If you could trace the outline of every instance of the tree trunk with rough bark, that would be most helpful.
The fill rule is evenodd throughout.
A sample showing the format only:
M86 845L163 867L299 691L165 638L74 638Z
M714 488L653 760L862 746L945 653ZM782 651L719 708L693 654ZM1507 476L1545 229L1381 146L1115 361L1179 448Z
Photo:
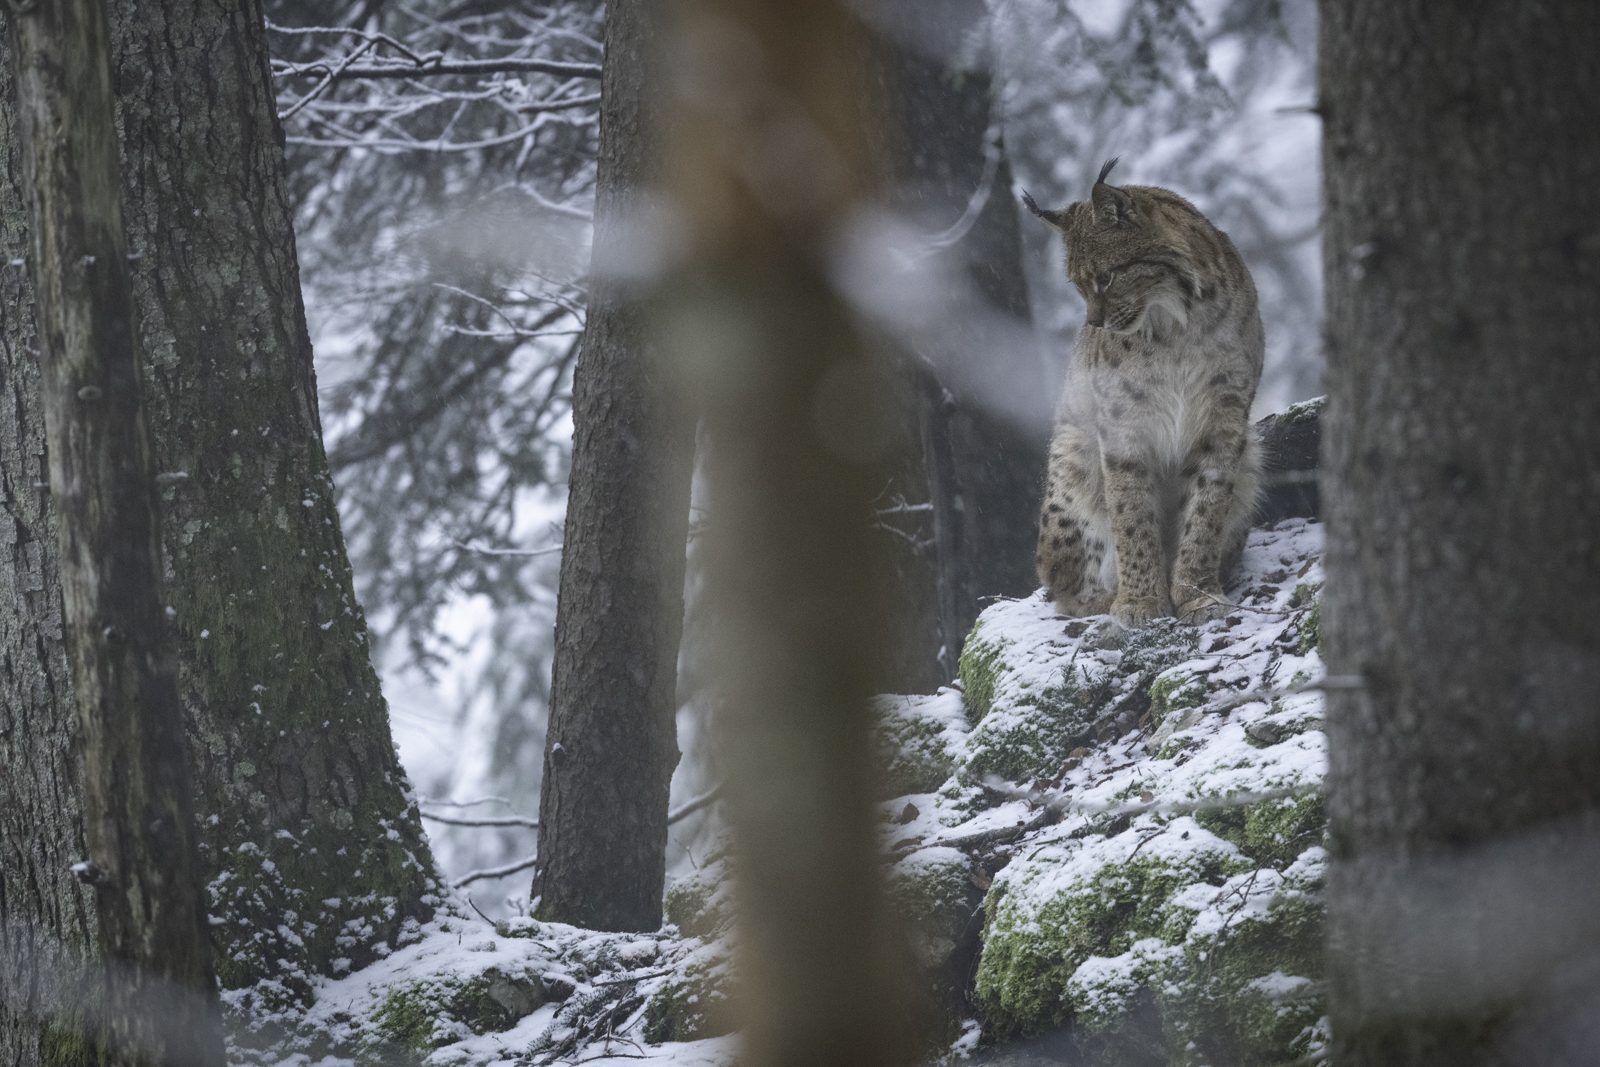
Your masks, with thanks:
M1330 694L1331 992L1337 1065L1591 1064L1600 1041L1600 914L1593 901L1600 870L1600 236L1600 7L1586 0L1533 4L1510 0L1329 0L1322 7L1320 76L1324 135L1329 399L1324 429L1328 559L1324 631L1330 674L1361 676L1362 692Z
M32 312L33 287L26 265L32 247L22 180L22 142L15 105L9 32L0 35L7 106L0 107L0 356L0 650L5 667L0 673L0 1062L30 1066L46 1059L75 1062L72 1052L80 1049L85 979L98 937L93 900L89 887L75 880L69 868L86 857L77 727L65 647L55 518L50 502L40 371Z
M223 1053L182 716L161 581L161 546L152 457L140 386L135 319L120 206L120 184L106 10L102 0L70 0L13 14L10 27L30 216L51 493L57 512L66 644L82 744L87 855L75 868L80 879L94 886L106 1012L95 1032L109 1063L223 1064Z
M217 965L225 987L261 984L258 1005L267 1008L310 997L312 976L339 974L386 954L436 902L433 863L390 739L386 710L369 657L364 619L353 592L323 449L261 9L249 0L209 5L121 0L112 11L112 50L122 135L123 199L148 414L160 479L167 590L177 632L180 692L188 722ZM83 853L76 732L64 710L70 694L60 642L60 587L45 480L31 291L23 272L9 266L0 277L0 375L7 397L0 419L5 498L0 514L0 554L9 594L0 605L4 698L0 721L0 937L19 930L81 956L94 933L84 898L62 875ZM0 158L9 164L0 187L0 236L6 263L25 256L28 238L14 208L20 201L13 86L7 78L0 110ZM0 996L0 1046L8 1063L34 1064L43 1053L28 998L50 992L19 985Z
M270 975L304 998L310 976L364 966L397 942L407 919L431 916L432 859L390 737L387 709L370 659L365 619L355 597L324 452L261 5L253 0L204 5L117 0L113 40L123 138L125 220L137 267L135 279L158 464L171 477L163 494L169 587L180 633L182 695L190 714L214 918L219 919L218 968L230 989Z
M532 885L539 917L605 930L655 930L661 923L670 776L679 758L675 727L677 660L681 631L690 474L693 461L692 426L675 420L674 386L645 328L638 265L652 254L643 228L646 186L656 172L651 96L662 91L655 75L653 4L642 0L619 0L607 10L596 195L594 259L586 328L573 385L574 438L560 580L551 704L540 801L539 863Z

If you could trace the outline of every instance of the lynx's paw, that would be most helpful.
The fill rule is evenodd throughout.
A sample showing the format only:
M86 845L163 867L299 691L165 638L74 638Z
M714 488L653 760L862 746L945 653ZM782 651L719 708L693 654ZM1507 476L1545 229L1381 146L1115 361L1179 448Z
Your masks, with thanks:
M1083 618L1105 614L1111 609L1113 596L1110 592L1101 591L1084 593L1060 598L1056 602L1057 614L1074 618Z
M1172 616L1171 604L1163 597L1134 597L1124 598L1119 596L1110 606L1110 614L1121 624L1128 627L1137 627L1154 619Z
M1178 619L1187 624L1196 625L1223 617L1235 606L1219 591L1205 591L1189 585L1177 595L1184 597L1178 604L1175 614Z

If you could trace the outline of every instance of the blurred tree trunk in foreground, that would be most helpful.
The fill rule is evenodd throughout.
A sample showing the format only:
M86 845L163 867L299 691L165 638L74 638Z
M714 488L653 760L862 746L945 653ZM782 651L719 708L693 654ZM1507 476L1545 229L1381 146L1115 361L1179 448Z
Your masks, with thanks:
M867 47L859 27L840 3L743 0L683 0L673 29L668 184L689 257L663 282L662 338L704 412L708 441L707 581L737 878L740 966L746 1062L761 1067L851 1067L909 1062L911 1049L895 976L872 803L877 794L867 727L867 701L883 647L878 603L883 545L868 523L888 462L888 367L867 346L830 270L876 183L867 133L879 102L867 86Z
M100 1026L90 1025L107 1063L223 1064L223 1052L180 703L164 605L159 518L150 443L141 393L135 318L123 226L107 18L104 0L65 0L13 14L10 24L26 186L31 202L33 267L52 501L56 504L65 638L82 739L86 853L79 877L94 886L101 957L111 964L104 976L106 1014Z
M268 1008L309 997L312 978L366 965L406 936L406 921L430 914L433 864L389 736L387 717L354 595L324 457L261 11L251 0L210 5L124 0L112 10L112 51L122 139L122 191L147 408L161 485L167 591L177 630L180 694L188 719L217 966L226 987L259 984L255 1003ZM0 279L0 463L6 491L0 505L0 649L8 665L0 690L0 937L42 939L71 956L95 937L84 897L65 870L83 856L80 774L60 629L60 584L46 481L31 291L25 272L9 267ZM14 85L7 74L0 105L0 263L26 257L29 237L22 223ZM35 1008L51 1002L50 973L0 991L0 1048L8 1063L32 1064L42 1055Z
M539 864L532 887L538 917L604 930L653 930L661 925L669 783L679 757L676 740L676 667L681 630L693 425L674 418L674 380L659 364L643 320L641 266L651 257L644 192L657 171L651 97L660 93L654 54L654 5L646 0L617 0L607 10L596 197L596 227L587 322L573 385L574 439L562 559L551 704L540 799Z
M1600 143L1600 5L1589 2L1349 0L1323 3L1321 29L1330 395L1325 428L1329 538L1326 626L1329 673L1362 676L1366 688L1330 699L1332 1016L1338 1065L1593 1064L1600 1044L1600 756Z

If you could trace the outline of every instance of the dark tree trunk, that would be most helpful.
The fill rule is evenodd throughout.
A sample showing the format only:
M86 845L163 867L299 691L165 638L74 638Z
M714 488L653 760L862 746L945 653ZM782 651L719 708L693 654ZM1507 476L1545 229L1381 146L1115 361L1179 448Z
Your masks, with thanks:
M758 1067L890 1066L909 1061L911 1051L895 983L872 802L876 797L867 703L881 648L878 559L884 543L868 524L886 467L881 368L858 332L858 321L830 278L828 252L875 186L862 114L874 111L858 29L843 3L772 0L697 0L679 5L672 50L683 59L676 75L669 189L686 237L687 258L666 285L662 329L703 410L708 435L706 560L719 704L717 731L725 746L737 879L745 1062ZM790 147L780 167L765 154Z
M110 1063L222 1064L223 1053L180 705L162 588L160 531L150 444L140 386L136 326L121 213L118 152L105 6L98 0L71 0L12 15L10 25L31 223L50 487L57 512L66 645L81 732L87 855L78 876L94 886L108 1010L102 1030Z
M310 996L310 977L362 966L405 937L406 920L428 916L434 866L390 740L386 709L369 658L364 620L354 597L323 450L261 10L255 3L125 2L112 11L113 60L123 138L123 199L150 425L160 477L168 602L176 613L180 696L187 712L218 970L230 988L273 976L264 1005ZM0 420L5 495L0 545L10 595L0 607L4 745L0 747L0 930L25 929L81 952L93 934L83 899L62 875L83 854L77 738L63 705L70 693L62 658L56 553L41 461L44 452L29 285L10 267L0 280L4 405ZM14 90L8 77L0 110L0 156L9 164L0 188L0 235L6 262L26 255L27 236L20 224ZM0 1039L6 1062L31 1064L44 1054L27 1005L34 991L6 992Z
M1330 700L1332 999L1336 1063L1347 1065L1593 1064L1600 1044L1600 914L1593 905L1600 861L1600 290L1600 6L1590 2L1347 0L1324 3L1321 26L1330 395L1324 433L1329 541L1325 631L1330 673L1362 676L1366 689Z
M650 94L661 91L654 77L653 5L645 0L619 0L607 8L597 179L595 246L586 332L573 378L574 439L560 581L551 702L540 803L539 862L532 888L541 917L604 930L655 930L661 923L669 783L679 757L676 740L676 668L681 627L693 427L673 421L673 388L646 333L638 283L628 280L629 267L651 251L642 247L646 184L655 173Z
M309 976L363 966L395 942L407 917L426 918L433 863L391 741L386 707L369 655L365 620L355 599L323 446L262 11L257 0L198 5L181 0L118 0L112 27L123 139L125 216L130 246L140 258L135 280L159 469L187 476L168 483L164 528L172 601L183 638L180 682L189 712L217 926L219 970L230 988L273 974L303 997Z
M888 153L898 206L929 233L943 232L948 243L929 259L930 277L947 276L953 283L938 330L907 357L911 386L906 400L914 444L905 467L894 475L909 503L928 503L921 522L893 521L929 543L914 555L903 538L896 547L897 568L904 574L894 590L895 616L887 686L903 691L927 691L954 678L961 647L987 597L1028 595L1037 587L1033 561L1050 412L1042 358L1032 340L1011 171L998 135L1000 115L990 73L980 65L958 62L962 43L988 15L975 0L932 5L904 4L884 8L887 40L879 52L892 107ZM974 218L962 219L971 207L980 207ZM921 608L931 589L931 610Z
M8 98L0 109L0 341L0 613L0 649L5 669L0 672L0 1063L30 1066L82 1046L77 1008L97 932L92 893L72 876L70 866L86 858L78 732L65 647L55 517L50 505L41 384L32 311L32 283L25 264L32 251L27 202L22 185L22 151L8 33L0 34L0 74ZM55 1025L38 1025L47 1016Z

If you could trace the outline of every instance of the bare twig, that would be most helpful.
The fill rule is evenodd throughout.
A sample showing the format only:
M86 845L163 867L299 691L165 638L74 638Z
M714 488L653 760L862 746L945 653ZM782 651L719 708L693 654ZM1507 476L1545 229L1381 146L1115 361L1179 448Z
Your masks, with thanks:
M537 864L537 857L533 856L502 867L474 870L451 883L454 888L460 888L479 880L504 877L532 868Z
M438 75L484 75L502 73L538 73L577 78L599 79L601 71L600 65L535 59L463 60L446 61L441 57L426 57L419 61L410 63L393 63L345 64L334 66L320 60L305 64L275 64L274 77L322 75L330 80L408 78Z
M350 54L336 67L327 71L322 81L286 111L279 113L280 121L286 120L302 110L321 95L334 80L358 58L373 47L376 42L369 40Z

